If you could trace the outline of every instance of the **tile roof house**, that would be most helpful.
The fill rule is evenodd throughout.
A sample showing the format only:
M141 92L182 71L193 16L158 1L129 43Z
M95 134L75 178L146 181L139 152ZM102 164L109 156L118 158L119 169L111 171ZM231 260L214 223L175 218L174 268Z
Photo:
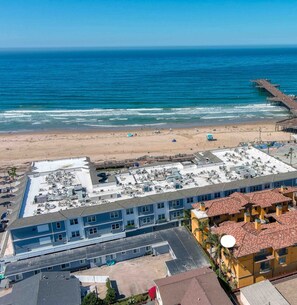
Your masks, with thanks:
M216 305L218 304L223 305L231 305L232 303L220 285L216 275L212 270L206 267L204 267L161 279L155 281L157 289L157 305Z
M238 223L234 222L224 222L218 227L212 229L212 232L220 235L224 234L231 235L236 239L236 243L233 249L233 253L234 257L240 257L259 252L263 249L271 248L277 250L297 244L297 210L295 210L278 216L276 215L272 215L277 221L265 224L260 224L257 229L255 223L247 222L249 223L241 222Z
M284 203L288 203L293 200L289 197L285 196L285 194L290 194L295 191L297 191L297 189L292 187L286 189L285 193L281 193L281 189L265 190L261 191L252 193L245 194L237 192L233 193L229 197L225 198L221 198L208 201L204 203L205 207L205 212L208 217L212 217L220 215L228 214L229 215L236 214L245 209L248 205L253 206L264 208L270 207L277 204ZM199 209L201 204L197 203L191 206L195 209Z
M235 238L235 245L227 251L227 255L222 254L222 260L216 261L222 271L229 280L231 285L238 288L243 287L270 278L297 271L297 221L296 196L296 188L290 187L283 187L278 189L266 190L248 194L234 193L227 198L217 199L213 200L197 205L193 205L194 209L191 211L192 221L192 232L200 244L204 244L210 254L215 246L207 243L208 237L213 234L217 234L218 241L222 235L230 235Z

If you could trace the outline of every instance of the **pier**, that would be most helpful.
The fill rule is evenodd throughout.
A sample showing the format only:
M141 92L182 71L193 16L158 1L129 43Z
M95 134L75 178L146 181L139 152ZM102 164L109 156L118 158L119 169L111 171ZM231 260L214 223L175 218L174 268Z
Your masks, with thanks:
M275 104L275 103L282 106L287 108L290 111L291 117L280 121L276 123L276 130L279 131L281 130L296 133L297 131L297 104L296 97L284 94L281 90L278 89L279 85L277 84L272 84L269 80L265 79L259 79L251 81L256 84L256 88L258 88L267 92L269 96L267 99L270 103Z
M295 96L290 96L285 94L277 88L280 86L277 84L272 84L269 80L265 79L259 79L257 80L253 80L252 82L256 84L256 88L258 88L264 90L271 96L266 99L271 103L276 103L287 108L291 113L293 117L297 116L297 103L295 100Z

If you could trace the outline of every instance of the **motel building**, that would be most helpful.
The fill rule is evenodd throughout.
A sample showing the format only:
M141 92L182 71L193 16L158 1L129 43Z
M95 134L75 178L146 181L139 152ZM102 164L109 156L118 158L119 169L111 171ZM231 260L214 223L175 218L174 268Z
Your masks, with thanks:
M282 187L271 190L265 190L248 194L234 193L228 197L194 204L191 212L192 220L192 233L200 244L204 246L210 254L213 250L211 245L208 244L209 236L216 233L220 239L225 235L231 236L234 240L234 244L227 248L223 247L221 255L221 262L217 262L222 272L236 289L246 286L268 279L274 278L297 271L297 212L296 203L297 187Z
M241 147L196 153L194 161L160 164L119 170L111 172L98 172L88 158L78 158L50 161L34 162L26 176L22 198L12 213L1 256L1 273L5 275L6 268L9 264L23 260L99 244L179 226L185 217L185 210L190 210L193 203L223 198L237 192L247 193L284 186L293 187L297 184L297 170L282 162L251 146ZM76 260L90 266L83 253ZM71 265L64 264L62 270L71 270ZM97 265L106 263L107 258L100 261ZM135 255L144 255L139 250Z

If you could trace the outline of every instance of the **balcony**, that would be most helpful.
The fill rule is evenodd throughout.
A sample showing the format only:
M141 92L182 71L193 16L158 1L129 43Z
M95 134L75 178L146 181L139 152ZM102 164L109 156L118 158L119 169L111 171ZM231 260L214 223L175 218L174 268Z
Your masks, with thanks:
M260 270L260 274L268 273L272 270L270 266L269 267L261 269Z
M257 263L260 263L266 261L274 259L274 255L273 257L272 253L264 253L262 254L257 255L254 257L254 261Z
M125 230L131 230L135 229L135 224L133 225L127 225L125 226Z
M168 222L168 220L166 219L158 219L157 221L156 219L156 224L160 224Z

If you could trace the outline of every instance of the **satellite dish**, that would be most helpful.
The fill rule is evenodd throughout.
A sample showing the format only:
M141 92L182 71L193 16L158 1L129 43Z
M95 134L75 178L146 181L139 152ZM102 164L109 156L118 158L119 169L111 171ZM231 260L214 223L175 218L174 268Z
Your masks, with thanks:
M220 241L222 246L226 248L230 248L234 247L234 246L236 242L235 238L231 235L224 235L221 239Z

